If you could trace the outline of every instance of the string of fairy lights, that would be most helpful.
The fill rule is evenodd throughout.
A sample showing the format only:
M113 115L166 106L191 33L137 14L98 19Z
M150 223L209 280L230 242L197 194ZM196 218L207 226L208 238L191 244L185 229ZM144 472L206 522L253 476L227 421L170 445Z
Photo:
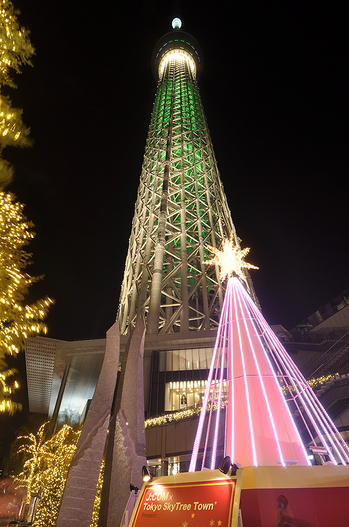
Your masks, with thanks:
M13 376L16 370L8 370L0 373L0 384L1 388L0 393L0 412L5 412L10 414L22 407L20 404L15 402L10 399L11 395L17 391L19 387L18 381L12 379L11 385L8 381L8 378Z
M30 41L28 31L20 25L17 18L18 12L9 0L0 0L0 81L3 86L5 84L15 88L15 84L11 78L9 72L9 68L13 69L16 73L20 73L22 66L26 64L31 64L30 59L34 53L34 48Z
M18 12L9 0L0 0L0 87L4 86L17 87L11 76L10 72L20 73L23 65L31 63L30 59L34 53L34 49L30 41L28 31L20 25L17 18ZM22 110L17 108L12 107L10 98L0 92L0 155L6 146L18 146L22 147L31 145L31 141L29 137L30 129L24 125L22 118ZM5 160L0 156L0 184L7 184L13 179L13 169L10 163Z
M200 414L202 407L201 405L197 405L197 406L179 410L174 412L168 413L160 416L149 418L145 421L145 428L160 426L167 424L184 420ZM323 385L332 380L339 378L339 373L334 373L336 374L325 375L315 378L310 379L307 381L309 385L312 389L318 388ZM218 405L215 402L212 409L215 411ZM221 405L223 409L226 405L226 403L224 400ZM205 410L210 411L210 406Z
M1 89L4 85L15 89L16 85L12 77L12 73L20 73L23 65L30 64L35 50L31 43L28 31L19 24L17 11L10 0L0 0L0 336L0 356L1 360L6 354L16 355L23 346L23 342L28 336L46 333L47 329L43 321L52 300L46 298L26 306L23 301L31 284L37 281L40 277L31 277L25 270L30 261L31 256L23 248L34 236L32 225L23 214L23 205L17 202L13 194L4 192L3 188L13 180L13 166L1 156L6 146L18 146L22 147L30 145L29 130L22 121L22 110L13 107L9 96L2 93ZM0 379L0 412L12 413L21 406L11 400L11 396L19 387L17 382L13 380L14 370L6 369L6 365L2 360Z
M36 435L31 433L25 436L19 436L15 442L20 445L17 450L17 455L23 455L24 459L22 472L15 478L16 486L27 489L26 502L28 505L34 497L39 499L33 527L45 527L56 524L61 501L70 464L75 451L80 432L65 424L62 428L49 439L46 438L49 434L50 423L46 422L39 429Z
M22 118L22 110L11 108L10 98L1 95L0 100L0 132L2 148L6 146L11 145L16 142L20 146L29 146L31 142L29 138L29 129L23 125Z
M30 305L23 305L22 301L30 286L37 281L40 277L33 277L24 271L31 255L22 248L33 238L32 225L23 214L23 205L15 201L14 196L10 193L0 192L0 233L1 239L0 262L0 326L1 338L0 351L13 355L17 354L20 350L24 339L33 334L46 333L48 328L42 321L53 301L47 297Z
M336 374L332 374L324 375L320 377L310 379L307 381L310 386L310 387L314 389L324 385L325 384L330 381L340 377L340 373L334 373Z

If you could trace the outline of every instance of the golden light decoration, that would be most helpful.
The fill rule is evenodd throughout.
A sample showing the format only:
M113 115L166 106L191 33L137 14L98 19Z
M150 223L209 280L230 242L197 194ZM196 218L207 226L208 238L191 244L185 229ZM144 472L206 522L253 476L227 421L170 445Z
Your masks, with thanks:
M323 375L319 377L309 379L305 382L312 388L312 390L316 391L316 389L322 386L330 381L340 378L340 374L338 372L333 374ZM282 391L285 395L291 392L295 392L295 390L294 386L288 384L286 385L284 384L285 380L281 380L280 382Z
M24 248L34 236L32 225L23 214L23 205L15 201L15 197L10 193L0 192L0 356L6 353L14 355L20 351L26 337L48 331L43 321L53 301L48 297L39 300L30 305L26 305L23 301L31 285L38 281L41 277L32 277L25 270L30 261L31 256Z
M1 150L7 146L19 146L23 147L32 145L29 136L30 130L23 124L22 117L22 110L11 107L11 102L9 98L2 95L0 97L0 138Z
M306 382L309 384L312 389L314 389L325 384L329 381L337 378L340 376L338 372L333 374L323 375L323 376L315 378L310 379Z
M4 361L0 359L0 412L3 413L12 414L21 409L22 405L13 401L11 398L14 393L18 390L19 386L17 381L13 380L13 376L18 372L14 369L8 369ZM11 378L12 382L9 381Z
M105 459L103 459L101 465L100 472L97 484L96 493L93 508L92 516L91 520L90 527L98 527L99 518L99 514L101 502L101 497L104 477L105 463Z
M11 1L7 0L0 0L0 85L7 85L15 87L15 85L9 74L10 69L14 70L16 73L20 73L23 65L27 64L31 64L30 59L34 53L34 49L29 38L29 33L24 27L20 26L17 18L19 11L15 9Z
M173 422L177 422L183 420L188 419L195 415L199 415L201 412L203 406L199 405L198 406L176 411L172 413L168 413L157 417L149 418L144 422L145 428L160 426ZM213 408L214 412L217 408L217 403L214 401ZM221 406L224 409L226 405L226 401L222 401ZM206 410L209 411L210 409L210 404L208 404Z
M15 446L19 445L17 455L24 455L22 472L15 479L17 487L27 488L27 503L30 503L31 497L39 491L40 499L35 517L34 527L46 527L55 525L57 519L70 464L75 451L80 432L72 429L70 425L65 425L48 440L50 423L46 423L39 428L37 435L30 433L25 436L18 436Z
M48 298L42 299L31 305L25 305L23 301L31 284L37 281L40 277L31 277L25 270L30 261L30 255L23 248L34 236L31 223L27 221L23 213L23 205L17 203L13 195L1 190L13 180L13 166L1 157L4 149L8 146L29 146L31 142L29 138L29 129L23 125L22 110L13 108L10 98L0 91L0 372L0 412L12 413L21 406L10 399L17 386L16 382L9 384L7 378L13 374L1 360L5 354L15 354L20 351L26 337L47 331L42 321L52 301ZM20 73L23 65L30 64L30 59L35 51L30 41L28 31L19 25L17 17L19 13L10 0L0 0L0 89L4 86L17 87L11 77L10 73Z
M30 41L29 32L24 28L20 26L17 18L19 11L15 9L11 1L7 0L0 0L0 88L3 86L17 87L11 76L12 73L20 73L24 64L31 64L30 59L34 53L34 49ZM24 124L22 120L22 110L17 108L13 108L10 98L2 93L0 93L0 188L3 188L11 182L13 178L13 169L12 165L1 157L4 148L8 146L18 146L22 147L31 145L31 141L29 137L30 130Z
M215 255L213 259L204 262L205 264L210 265L218 264L220 271L220 277L222 281L235 275L236 275L247 283L245 272L244 274L244 269L259 269L258 267L245 261L244 259L251 249L248 247L241 249L239 244L235 241L233 233L232 233L229 239L223 239L222 250L220 250L215 247L208 245L207 246Z
M201 405L196 407L183 410L151 418L145 419L145 428L157 426L161 426L168 423L175 422L192 417L194 415L199 415L201 411Z

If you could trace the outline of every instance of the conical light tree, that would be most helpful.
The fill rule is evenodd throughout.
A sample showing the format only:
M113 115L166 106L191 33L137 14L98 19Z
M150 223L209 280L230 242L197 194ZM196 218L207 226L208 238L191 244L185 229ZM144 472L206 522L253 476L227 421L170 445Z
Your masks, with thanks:
M205 440L201 467L216 468L218 455L218 436L220 424L224 424L225 432L223 453L243 466L310 465L306 445L311 450L323 452L323 462L328 458L332 464L349 464L349 448L306 381L265 320L244 286L245 276L242 269L254 267L243 260L249 249L239 249L229 240L224 242L222 250L213 249L215 256L209 263L220 265L222 280L229 277L214 350L189 470L194 471L197 465L200 443ZM302 436L297 428L302 429Z

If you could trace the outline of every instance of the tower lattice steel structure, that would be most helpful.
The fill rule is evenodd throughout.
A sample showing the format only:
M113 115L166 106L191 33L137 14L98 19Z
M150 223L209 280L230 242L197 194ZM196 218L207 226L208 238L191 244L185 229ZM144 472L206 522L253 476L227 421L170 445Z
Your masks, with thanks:
M220 247L222 240L232 235L237 245L238 241L219 173L197 83L202 67L202 56L198 43L191 35L177 29L159 39L153 54L153 66L158 85L146 145L119 304L118 317L122 334L126 334L134 325L137 314L144 316L148 334L210 329L217 327L223 299L222 285L219 278L219 269L205 265L204 261L210 255L206 245ZM252 284L248 276L248 287L254 297Z

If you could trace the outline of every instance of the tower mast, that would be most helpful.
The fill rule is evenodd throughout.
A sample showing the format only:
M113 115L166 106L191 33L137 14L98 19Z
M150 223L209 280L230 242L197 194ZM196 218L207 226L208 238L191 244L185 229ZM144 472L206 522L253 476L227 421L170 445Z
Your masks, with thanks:
M137 314L144 316L148 334L196 331L215 329L218 325L223 296L218 267L207 267L203 263L208 254L207 244L219 248L224 239L232 235L238 241L218 169L197 83L202 69L202 52L196 39L180 29L182 23L175 18L172 31L163 36L157 43L154 49L152 62L153 72L158 84L146 145L119 303L118 318L122 334L127 334L134 326ZM248 278L249 292L254 296L252 284Z

